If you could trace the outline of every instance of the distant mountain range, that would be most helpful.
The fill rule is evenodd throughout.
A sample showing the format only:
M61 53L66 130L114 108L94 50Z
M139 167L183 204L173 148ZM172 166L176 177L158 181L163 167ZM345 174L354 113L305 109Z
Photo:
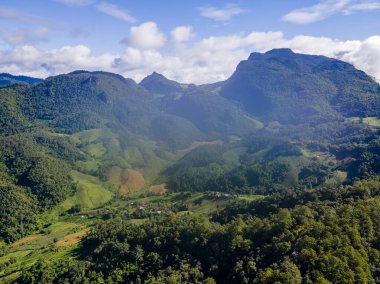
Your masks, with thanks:
M176 108L183 108L182 102L191 106L194 96L197 104L202 104L200 100L218 100L217 105L223 105L229 102L233 103L243 111L247 112L253 117L267 121L278 121L286 123L297 123L319 119L323 116L326 120L336 116L342 115L346 117L355 116L378 116L380 87L371 77L356 69L352 65L342 61L321 56L297 54L288 49L276 49L263 53L252 53L247 60L240 62L232 76L226 81L198 86L191 84L183 84L168 79L162 75L155 72L143 79L139 85L144 88L138 88L137 84L128 79L121 79L137 92L151 95L158 100L166 101L173 99L180 101L170 106L170 112L177 112ZM102 90L105 99L117 94L106 85L107 77L122 77L111 73L99 72L76 71L66 75L51 77L42 84L49 85L56 84L79 84L83 86L87 76L88 82L97 81L96 86ZM24 76L14 76L3 72L0 76L0 86L7 86L17 84L34 84L43 82L43 80ZM189 114L185 110L183 114L189 118ZM82 78L81 83L74 77ZM124 90L125 95L131 92ZM214 94L220 96L210 98ZM70 95L66 99L70 99Z
M349 266L359 275L373 268L373 275L380 278L377 268L380 261L369 260L369 255L379 257L379 238L372 233L361 236L350 229L372 226L371 232L379 231L371 220L378 220L378 202L366 207L379 194L380 156L380 85L363 72L344 62L326 57L297 54L288 49L276 49L263 53L252 53L247 60L240 62L232 76L225 81L202 85L179 83L157 73L151 74L139 83L118 74L80 70L43 79L0 73L0 277L10 277L18 283L83 282L125 282L124 274L138 278L127 282L143 282L150 277L184 269L193 275L215 277L222 283L286 283L301 283L300 276L294 281L273 280L269 269L299 272L300 259L308 264L300 267L306 282L324 282L320 272L309 272L309 256L319 260L312 265L321 270L342 258L345 264L323 274L332 283L343 283ZM167 216L183 223L180 235L176 223L170 223L170 229L165 229L165 222L150 226L151 221ZM344 235L345 248L333 246L336 231ZM88 227L98 223L105 227L99 235L92 228L87 238L80 242L80 238L88 233ZM334 249L353 253L347 256L335 253L333 262L325 257ZM323 249L301 251L302 243L316 244ZM320 228L321 224L332 226L331 216L338 216L331 233ZM35 238L45 240L39 249L28 245ZM196 215L207 217L207 223L192 215L196 206L203 206ZM139 226L145 226L155 232L143 236ZM181 282L183 272L178 272L179 278L170 278L173 283ZM143 210L147 200L151 200L151 211ZM359 283L379 282L360 278L354 279ZM256 277L259 272L270 277L265 281ZM345 206L359 204L357 212ZM136 242L127 243L127 236L134 236ZM38 258L48 262L32 266ZM244 275L256 281L238 280ZM303 242L308 235L316 240ZM71 245L73 254L69 254L66 245ZM33 234L29 241L19 240ZM146 270L145 276L141 276L141 266ZM249 225L243 229L244 217ZM65 227L66 233L61 233L59 227ZM158 251L148 253L152 246ZM146 264L140 266L141 256ZM163 238L153 237L159 232ZM277 266L277 258L284 261ZM114 219L115 225L108 226Z
M18 107L27 119L35 119L61 132L74 132L101 126L106 123L120 125L133 133L166 143L172 147L181 148L195 140L206 139L224 139L231 135L241 136L255 131L272 122L284 124L317 124L346 117L380 116L380 86L372 78L345 62L321 56L306 55L293 53L290 49L276 49L265 53L252 53L247 60L240 62L232 76L225 81L207 85L181 84L156 73L151 74L138 84L119 75L105 72L76 71L65 75L54 76L44 80L22 76L0 75L0 79L3 85L21 84L26 85L15 94L19 97Z
M6 73L0 73L0 86L8 86L18 84L34 84L43 81L43 79L36 78L24 76L17 76Z

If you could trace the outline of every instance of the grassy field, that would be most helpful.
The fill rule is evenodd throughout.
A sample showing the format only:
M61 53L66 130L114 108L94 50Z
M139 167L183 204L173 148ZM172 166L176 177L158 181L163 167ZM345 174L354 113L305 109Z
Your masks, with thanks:
M66 257L70 257L77 246L80 240L88 231L88 227L95 220L89 220L83 217L80 213L67 215L65 212L78 204L84 211L102 206L113 198L114 193L109 190L106 183L101 182L98 178L75 171L71 173L74 180L78 185L78 189L76 193L57 206L49 212L43 215L43 219L47 225L44 229L36 233L23 238L10 245L6 254L0 258L0 283L10 281L18 276L21 270L30 267L38 260L42 258L46 260Z
M97 129L82 131L71 136L73 142L84 154L86 158L76 162L76 167L78 171L88 173L98 173L100 165L107 165L110 169L113 165L124 169L128 168L138 170L148 182L152 182L163 169L170 164L186 153L186 151L179 151L176 153L171 153L163 149L153 141L136 139L127 143L124 138L119 137L113 130L106 128Z
M335 185L343 183L347 179L348 173L343 171L336 171L332 173L326 181L325 183L328 185Z
M367 117L362 119L363 123L369 125L369 126L380 127L380 119L376 117Z
M378 127L380 127L380 119L376 117L367 117L363 118L357 117L351 117L347 120L354 122L361 122L369 126Z
M74 202L74 205L79 204L85 208L93 208L98 207L102 205L112 199L113 193L109 190L105 188L103 183L97 178L92 176L83 174L79 172L73 171L72 174L74 181L78 183L79 190L77 192L73 197L68 203Z
M81 237L83 237L87 231L86 224L61 221L53 224L46 228L45 228L43 232L25 237L10 245L6 254L0 258L0 283L4 282L5 283L17 277L21 270L31 266L38 260L42 258L46 260L57 259L63 257L70 257Z
M218 197L216 197L214 192L204 193L196 192L198 193L153 193L150 189L130 194L121 199L117 199L110 203L109 208L128 209L132 213L142 207L148 211L152 208L159 209L165 209L162 211L168 211L173 212L173 209L178 214L182 214L187 213L207 216L219 210L221 210L230 202L237 199L252 201L263 197L258 195L239 195L235 196L229 195Z

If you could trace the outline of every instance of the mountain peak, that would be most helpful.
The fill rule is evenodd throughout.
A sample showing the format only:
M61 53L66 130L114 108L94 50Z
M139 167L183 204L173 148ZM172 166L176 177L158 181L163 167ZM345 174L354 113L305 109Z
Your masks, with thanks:
M317 55L298 54L289 49L276 49L263 53L252 53L248 60L241 61L236 70L230 78L224 82L220 94L224 97L242 104L249 113L264 120L271 121L278 121L282 123L302 123L306 121L313 122L317 119L320 121L341 115L348 117L365 115L372 116L378 116L380 101L380 86L363 72L356 69L351 64L335 59Z
M291 49L287 48L280 48L276 49L273 49L269 51L268 51L264 54L275 55L293 55L295 54Z
M122 75L110 72L102 71L94 71L80 70L76 70L66 74L69 75L87 75L94 76L99 75L103 76L110 77L120 80L122 82L128 82L133 81L132 79L123 77Z
M147 89L147 90L157 92L161 94L166 94L175 93L181 90L182 90L181 84L173 80L171 80L167 78L163 75L159 73L155 72L152 73L152 74L144 78L140 83L140 85Z
M165 78L166 80L166 77L162 74L155 71L149 76L158 77Z
M287 48L281 48L277 49L273 49L264 53L255 52L251 53L248 59L249 60L256 60L265 58L267 56L288 56L297 55L291 49Z
M144 81L159 80L172 81L170 80L162 74L155 71L149 75L142 80L141 83Z

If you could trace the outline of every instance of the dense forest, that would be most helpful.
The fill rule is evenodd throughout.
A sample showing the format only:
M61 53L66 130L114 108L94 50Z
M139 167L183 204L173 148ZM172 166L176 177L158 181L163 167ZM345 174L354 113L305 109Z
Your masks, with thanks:
M335 283L376 283L380 281L379 223L380 209L379 189L380 183L377 179L338 188L327 188L299 193L283 193L270 198L251 203L233 203L220 213L212 217L213 222L206 218L188 215L159 218L152 218L140 225L134 225L118 217L101 223L95 227L88 236L83 239L80 249L81 254L79 262L71 260L48 263L42 260L34 265L31 270L23 273L23 281L30 283L47 283L51 282L64 283L82 283L87 281L99 283L139 282L158 283Z
M0 282L11 283L380 283L380 86L363 72L344 62L320 56L296 54L290 50L280 49L261 54L253 53L248 60L241 62L232 76L225 81L207 85L180 84L154 72L138 84L119 75L103 72L78 71L41 80L3 74L0 98Z

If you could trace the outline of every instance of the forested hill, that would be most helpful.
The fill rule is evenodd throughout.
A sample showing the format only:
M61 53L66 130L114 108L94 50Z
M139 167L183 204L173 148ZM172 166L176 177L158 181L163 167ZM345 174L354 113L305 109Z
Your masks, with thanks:
M186 87L188 86L184 84L181 84L175 81L167 79L166 77L161 74L155 72L150 75L144 78L140 83L141 87L142 86L153 93L157 94L166 95L170 95L181 94Z
M225 139L228 135L245 134L251 132L256 129L256 122L242 110L236 108L233 104L222 98L199 92L196 86L192 86L192 92L178 83L168 80L161 75L153 74L139 85L130 79L126 79L119 75L103 72L76 71L71 73L48 78L39 84L26 87L22 90L16 92L19 100L18 106L27 119L38 120L41 124L51 128L58 132L71 133L103 126L114 128L123 128L137 136L141 136L167 144L171 148L183 148L198 140L206 139L208 132L214 132L214 136ZM189 105L187 110L181 110L182 99L191 100L201 94L197 100L200 107L194 111ZM198 113L203 111L202 116L207 116L214 124L206 128L200 123ZM172 96L157 96L164 93ZM218 132L223 126L226 131ZM191 115L186 115L191 111Z
M40 82L43 81L42 79L24 76L16 76L6 73L0 73L0 86L8 86L18 84L35 84Z
M363 72L356 69L351 65L345 62L321 56L297 54L288 49L275 49L264 54L258 53L252 53L249 58L238 65L236 71L228 80L224 82L220 94L229 99L240 103L250 113L267 121L276 120L285 123L292 123L313 122L321 120L327 121L340 115L347 117L356 116L379 116L380 104L380 89L378 84L370 77Z
M252 53L248 59L240 63L232 76L225 81L200 86L175 82L155 72L139 83L118 74L80 70L42 80L5 74L0 75L0 241L0 282L27 283L325 283L380 283L380 277L380 189L380 86L371 78L348 63L326 57L297 54L287 49L278 49L263 53Z

